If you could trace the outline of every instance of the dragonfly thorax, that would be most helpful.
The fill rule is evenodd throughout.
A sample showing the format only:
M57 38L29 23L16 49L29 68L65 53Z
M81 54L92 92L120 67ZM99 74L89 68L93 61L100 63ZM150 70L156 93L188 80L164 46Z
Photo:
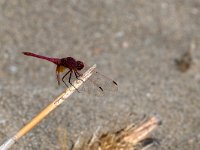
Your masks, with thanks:
M62 58L61 61L61 65L67 68L74 70L81 70L84 66L83 62L79 61L77 61L73 58L72 57L68 57L66 58Z

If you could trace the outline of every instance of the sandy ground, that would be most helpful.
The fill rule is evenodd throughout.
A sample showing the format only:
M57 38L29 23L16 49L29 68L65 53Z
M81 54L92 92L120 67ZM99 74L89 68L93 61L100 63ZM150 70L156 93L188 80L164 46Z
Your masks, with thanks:
M200 105L199 100L200 92L200 28L200 0L167 0L163 1L157 0L146 1L142 0L114 0L98 1L90 0L86 1L76 0L57 1L51 0L35 1L17 0L13 1L1 0L0 5L0 129L0 138L1 142L13 135L42 109L64 90L64 86L58 87L55 78L55 66L48 62L24 56L20 52L28 51L55 57L62 57L71 56L84 61L90 65L97 64L100 71L118 82L119 86L119 91L107 97L97 97L76 93L66 102L46 118L34 129L16 143L12 149L29 150L59 149L57 130L60 127L67 131L69 139L74 141L81 135L85 136L90 135L100 126L103 132L118 129L127 125L133 121L140 119L146 115L158 115L164 123L154 132L153 136L160 140L161 145L149 149L176 150L199 150L200 144ZM185 73L179 72L174 64L174 59L180 57L193 44L193 66Z

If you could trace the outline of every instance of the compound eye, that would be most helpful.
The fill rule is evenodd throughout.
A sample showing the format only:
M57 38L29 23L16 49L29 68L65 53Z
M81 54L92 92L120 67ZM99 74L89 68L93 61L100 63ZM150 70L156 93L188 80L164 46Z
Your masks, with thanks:
M80 70L84 68L84 63L80 61L77 61L77 70Z

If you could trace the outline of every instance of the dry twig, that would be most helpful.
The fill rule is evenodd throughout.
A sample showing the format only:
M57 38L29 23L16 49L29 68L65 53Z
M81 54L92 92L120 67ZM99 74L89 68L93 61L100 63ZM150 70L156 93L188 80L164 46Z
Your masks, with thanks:
M76 89L72 86L68 88L67 88L65 92L64 92L50 104L44 109L34 118L27 124L18 132L12 137L9 139L4 143L0 146L0 150L6 150L8 149L17 141L23 136L27 133L34 127L43 119L51 112L55 109L69 97ZM85 81L91 76L93 72L96 67L96 65L95 65L92 67L81 76L79 80L74 81L73 85L77 88L81 86L83 83L83 81Z
M125 128L113 133L107 133L102 135L98 138L99 137L95 134L93 135L89 141L83 142L84 143L80 145L81 142L78 140L74 145L71 150L135 150L139 144L145 146L152 142L153 142L153 138L149 138L148 136L160 123L160 121L155 117L151 117L147 120L138 125L135 125L133 124Z

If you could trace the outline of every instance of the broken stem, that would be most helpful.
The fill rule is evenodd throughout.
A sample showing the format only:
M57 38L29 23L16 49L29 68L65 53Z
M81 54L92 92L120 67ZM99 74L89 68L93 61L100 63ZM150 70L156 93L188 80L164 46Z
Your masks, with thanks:
M0 146L0 150L6 150L8 149L17 141L23 136L27 133L34 127L43 119L51 112L55 109L69 97L72 93L76 91L76 90L73 86L69 86L71 87L67 88L65 92L64 92L58 97L50 104L45 108L35 117L27 124L12 137L6 141ZM91 76L93 72L96 67L96 65L93 65L90 69L85 72L78 80L74 81L73 85L77 88L79 88L83 83L84 82Z

